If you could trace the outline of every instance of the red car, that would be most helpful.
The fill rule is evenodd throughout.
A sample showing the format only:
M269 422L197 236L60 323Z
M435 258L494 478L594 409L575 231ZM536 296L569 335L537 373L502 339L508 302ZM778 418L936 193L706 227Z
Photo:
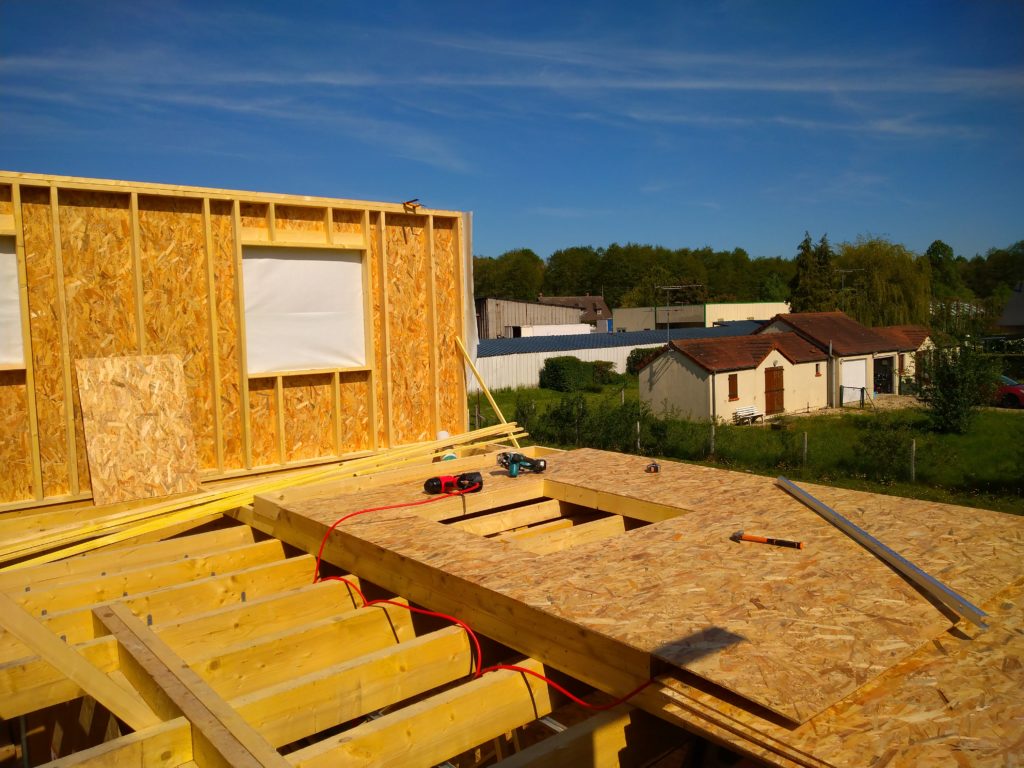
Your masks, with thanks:
M994 401L1001 406L1011 408L1019 408L1024 407L1024 385L1007 376L1003 375L998 378L999 385L994 397Z

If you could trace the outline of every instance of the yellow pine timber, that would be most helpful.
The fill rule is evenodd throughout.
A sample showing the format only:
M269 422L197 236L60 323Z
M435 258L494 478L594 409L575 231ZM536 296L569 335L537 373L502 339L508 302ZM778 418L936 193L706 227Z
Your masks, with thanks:
M456 521L450 524L469 533L482 536L489 536L533 524L548 521L562 516L561 505L557 500L547 500L540 502L493 513Z
M619 535L625 532L624 518L616 515L612 515L557 531L549 531L537 536L518 542L519 546L537 554L547 554Z
M46 764L47 768L148 768L183 768L189 764L193 756L192 731L188 719L179 717L126 735Z
M493 410L502 424L506 423L505 418L486 385L482 376L473 362L464 345L460 337L456 337L455 340L466 362L469 366ZM515 437L510 438L515 448L519 449L520 445Z

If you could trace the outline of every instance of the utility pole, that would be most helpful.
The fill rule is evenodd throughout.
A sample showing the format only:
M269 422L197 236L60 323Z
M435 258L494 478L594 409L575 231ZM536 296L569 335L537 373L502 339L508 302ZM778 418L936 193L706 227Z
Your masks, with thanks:
M659 285L655 286L656 290L662 290L666 292L666 342L670 341L670 318L671 292L675 291L679 291L691 288L698 288L703 287L703 284L684 284L680 285ZM654 318L655 330L657 327L657 306L654 307Z

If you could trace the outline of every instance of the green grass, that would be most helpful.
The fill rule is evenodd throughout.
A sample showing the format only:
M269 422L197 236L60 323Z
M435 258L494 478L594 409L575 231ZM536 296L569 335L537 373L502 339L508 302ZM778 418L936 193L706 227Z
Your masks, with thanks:
M880 412L863 411L782 419L779 427L719 425L715 431L715 453L710 455L710 424L644 418L641 449L652 456L752 472L867 491L1024 514L1024 410L986 409L977 416L968 434L942 435L930 430L926 412L915 410ZM601 441L624 419L634 419L619 404L638 402L638 381L630 376L625 385L606 385L601 392L583 394L589 414L586 428L579 430L580 444L601 447ZM562 401L563 393L538 389L495 391L494 397L507 420L514 420L517 401L535 403L539 433L551 419L544 416ZM480 398L481 426L497 421L485 398ZM911 439L916 442L915 479L911 481ZM476 395L470 397L470 421L475 427ZM538 433L538 442L553 446L558 444ZM804 433L807 437L807 461L803 460Z

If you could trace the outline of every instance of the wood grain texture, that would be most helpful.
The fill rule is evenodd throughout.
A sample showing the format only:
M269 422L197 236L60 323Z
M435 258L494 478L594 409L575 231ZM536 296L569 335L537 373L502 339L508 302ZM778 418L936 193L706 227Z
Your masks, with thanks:
M40 449L40 458L44 498L70 493L70 470L66 421L69 404L65 402L65 388L62 340L59 303L57 267L49 189L26 188L21 191L23 229L25 245L32 355Z
M201 201L195 199L139 196L139 223L143 294L142 301L146 351L156 355L176 355L182 360L186 389L186 404L190 411L200 469L217 467L213 413L212 358L204 231Z
M433 394L429 374L431 341L428 322L430 265L426 237L426 221L424 217L408 215L389 215L384 222L388 265L389 315L387 319L390 346L391 410L393 428L392 443L396 445L432 439Z
M362 233L362 211L341 209L333 209L333 232L339 235L350 237L361 237Z
M277 204L275 208L275 228L277 240L288 242L301 242L326 243L325 209L318 208Z
M368 251L370 274L372 320L375 343L373 366L375 372L374 381L377 409L376 417L378 446L389 447L387 429L388 419L387 376L390 375L385 357L385 340L382 334L384 328L383 293L380 289L382 264L381 255L381 245L379 237L380 223L380 213L372 213L369 218L370 241ZM335 226L338 226L338 217L339 211L335 211Z
M60 235L63 258L70 356L72 360L130 355L137 353L139 341L135 321L135 298L131 246L131 226L129 210L129 195L75 190L61 190L59 194ZM77 379L73 383L73 405L76 424L76 448L81 490L89 490L90 481Z
M76 367L83 411L95 503L102 504L194 491L199 488L199 475L185 380L180 359L174 356L162 355L76 360Z
M241 202L240 211L242 231L241 236L242 240L260 240L265 241L269 240L269 224L268 217L269 205L264 203Z
M435 272L436 342L438 349L438 388L440 428L454 434L462 431L464 426L465 396L463 390L463 359L454 339L461 334L461 314L462 300L461 287L458 276L458 261L460 250L457 235L457 220L435 217L433 225Z
M332 379L331 373L319 375L289 376L283 379L284 430L286 453L286 461L291 461L336 455L334 445Z
M25 371L0 371L0 432L3 436L0 446L0 460L4 469L0 472L0 500L13 501L33 498L31 447L28 413L28 398Z
M282 462L278 448L278 423L275 393L275 380L271 378L249 379L250 418L252 426L252 460L254 466L265 466Z
M220 395L222 419L222 435L224 464L226 469L237 469L243 467L245 462L242 435L241 391L242 382L239 359L239 323L236 302L236 284L235 245L232 224L232 206L228 201L210 201L212 252L214 270L215 296L218 324L217 334L220 378Z
M341 453L365 450L372 447L370 416L369 410L370 396L369 378L367 373L360 372L340 373L339 380L341 405L342 441L340 448Z

